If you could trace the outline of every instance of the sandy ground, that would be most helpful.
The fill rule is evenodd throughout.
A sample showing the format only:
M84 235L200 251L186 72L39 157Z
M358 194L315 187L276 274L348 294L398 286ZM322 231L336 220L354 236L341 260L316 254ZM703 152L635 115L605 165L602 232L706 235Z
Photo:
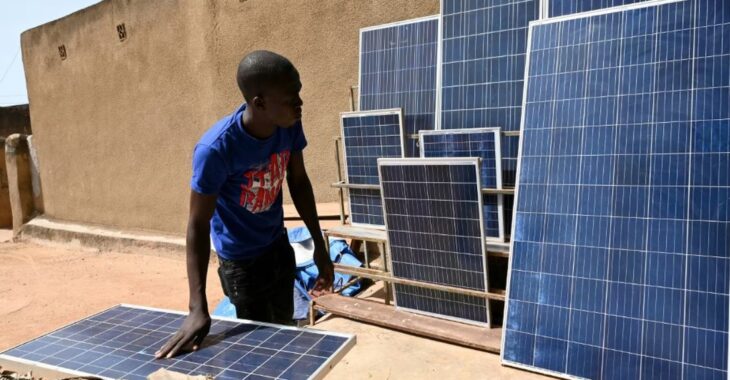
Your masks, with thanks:
M7 231L0 231L0 331L0 351L93 313L120 303L129 303L170 309L185 310L187 302L187 290L184 258L178 253L143 250L132 252L100 252L79 247L7 242ZM529 373L502 367L498 356L413 336L340 318L335 317L317 324L317 328L357 334L357 344L327 377L333 379L526 379L541 377ZM211 311L222 295L215 271L209 271L208 292Z

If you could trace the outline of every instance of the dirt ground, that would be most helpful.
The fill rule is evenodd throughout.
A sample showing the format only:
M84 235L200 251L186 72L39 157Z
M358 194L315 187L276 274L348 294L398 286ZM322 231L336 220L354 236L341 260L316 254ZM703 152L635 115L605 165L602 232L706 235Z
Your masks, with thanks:
M7 242L8 234L4 230L0 234L0 335L0 351L93 313L120 303L129 303L170 309L185 310L187 302L187 290L184 257L179 253L145 250L130 252L99 252L81 247ZM417 337L341 318L334 317L317 324L317 328L357 334L357 344L329 375L331 379L520 379L542 378L534 374L502 367L498 356ZM212 310L223 295L214 271L208 271L208 297Z

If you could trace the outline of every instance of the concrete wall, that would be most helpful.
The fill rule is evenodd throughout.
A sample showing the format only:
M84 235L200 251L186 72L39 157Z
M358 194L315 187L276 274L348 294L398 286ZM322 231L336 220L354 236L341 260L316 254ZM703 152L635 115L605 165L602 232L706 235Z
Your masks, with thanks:
M233 110L242 100L235 83L235 69L243 54L254 49L269 49L282 53L293 61L302 74L305 130L310 145L304 153L318 202L335 202L337 193L328 186L336 177L332 136L339 134L338 113L349 110L349 86L357 84L359 28L438 13L438 0L239 0L181 1L107 0L61 19L30 30L22 34L22 50L31 107L31 116L40 164L46 214L57 219L182 233L186 222L192 147L205 130L222 115ZM117 36L116 25L124 22L129 37L121 43ZM65 44L67 57L62 61L57 48Z
M28 135L31 134L31 129L29 109L28 104L20 105L4 107L0 107L0 137L6 137L14 133L19 133Z

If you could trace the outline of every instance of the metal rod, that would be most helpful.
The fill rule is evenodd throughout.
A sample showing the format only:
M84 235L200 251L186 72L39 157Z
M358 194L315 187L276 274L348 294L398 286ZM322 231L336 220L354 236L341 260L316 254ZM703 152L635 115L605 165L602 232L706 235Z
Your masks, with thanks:
M427 283L423 282L395 277L388 273L372 269L360 268L338 264L334 264L336 272L369 278L375 280L379 280L390 283L406 285L417 287L430 289L459 294L488 299L504 301L506 297L503 295L475 290L470 289L466 289L443 285Z
M341 164L340 157L339 147L340 139L336 138L334 142L335 146L335 157L337 168L337 176L338 182L342 182ZM339 191L340 211L340 218L341 224L345 225L345 217L344 196L344 192L343 188L339 188L338 193Z

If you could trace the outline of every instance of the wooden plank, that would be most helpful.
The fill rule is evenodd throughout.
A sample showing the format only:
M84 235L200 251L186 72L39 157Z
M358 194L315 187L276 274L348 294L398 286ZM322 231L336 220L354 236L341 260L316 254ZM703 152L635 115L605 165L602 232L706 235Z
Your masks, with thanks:
M504 188L500 189L488 188L482 188L481 190L482 194L501 194L512 195L516 192L514 188Z
M387 233L385 230L372 228L358 227L354 227L350 225L340 225L327 229L325 232L328 236L367 241L378 243L383 243L387 242Z
M521 131L504 131L501 133L505 136L519 136L521 135Z
M312 301L312 307L319 310L355 320L441 341L498 354L500 350L502 328L497 328L490 329L423 315L406 312L387 305L372 301L335 295L325 295Z
M345 183L344 181L340 181L331 184L331 187L336 188L362 189L369 190L380 190L380 186L378 185L362 184L353 184Z
M504 258L509 258L509 253L505 252L495 251L488 251L487 253L489 257Z
M373 280L380 280L385 282L412 286L459 294L462 294L470 296L502 301L506 300L504 294L499 294L469 289L430 283L395 277L389 273L372 269L348 266L338 264L334 264L336 272L363 277L369 278Z

